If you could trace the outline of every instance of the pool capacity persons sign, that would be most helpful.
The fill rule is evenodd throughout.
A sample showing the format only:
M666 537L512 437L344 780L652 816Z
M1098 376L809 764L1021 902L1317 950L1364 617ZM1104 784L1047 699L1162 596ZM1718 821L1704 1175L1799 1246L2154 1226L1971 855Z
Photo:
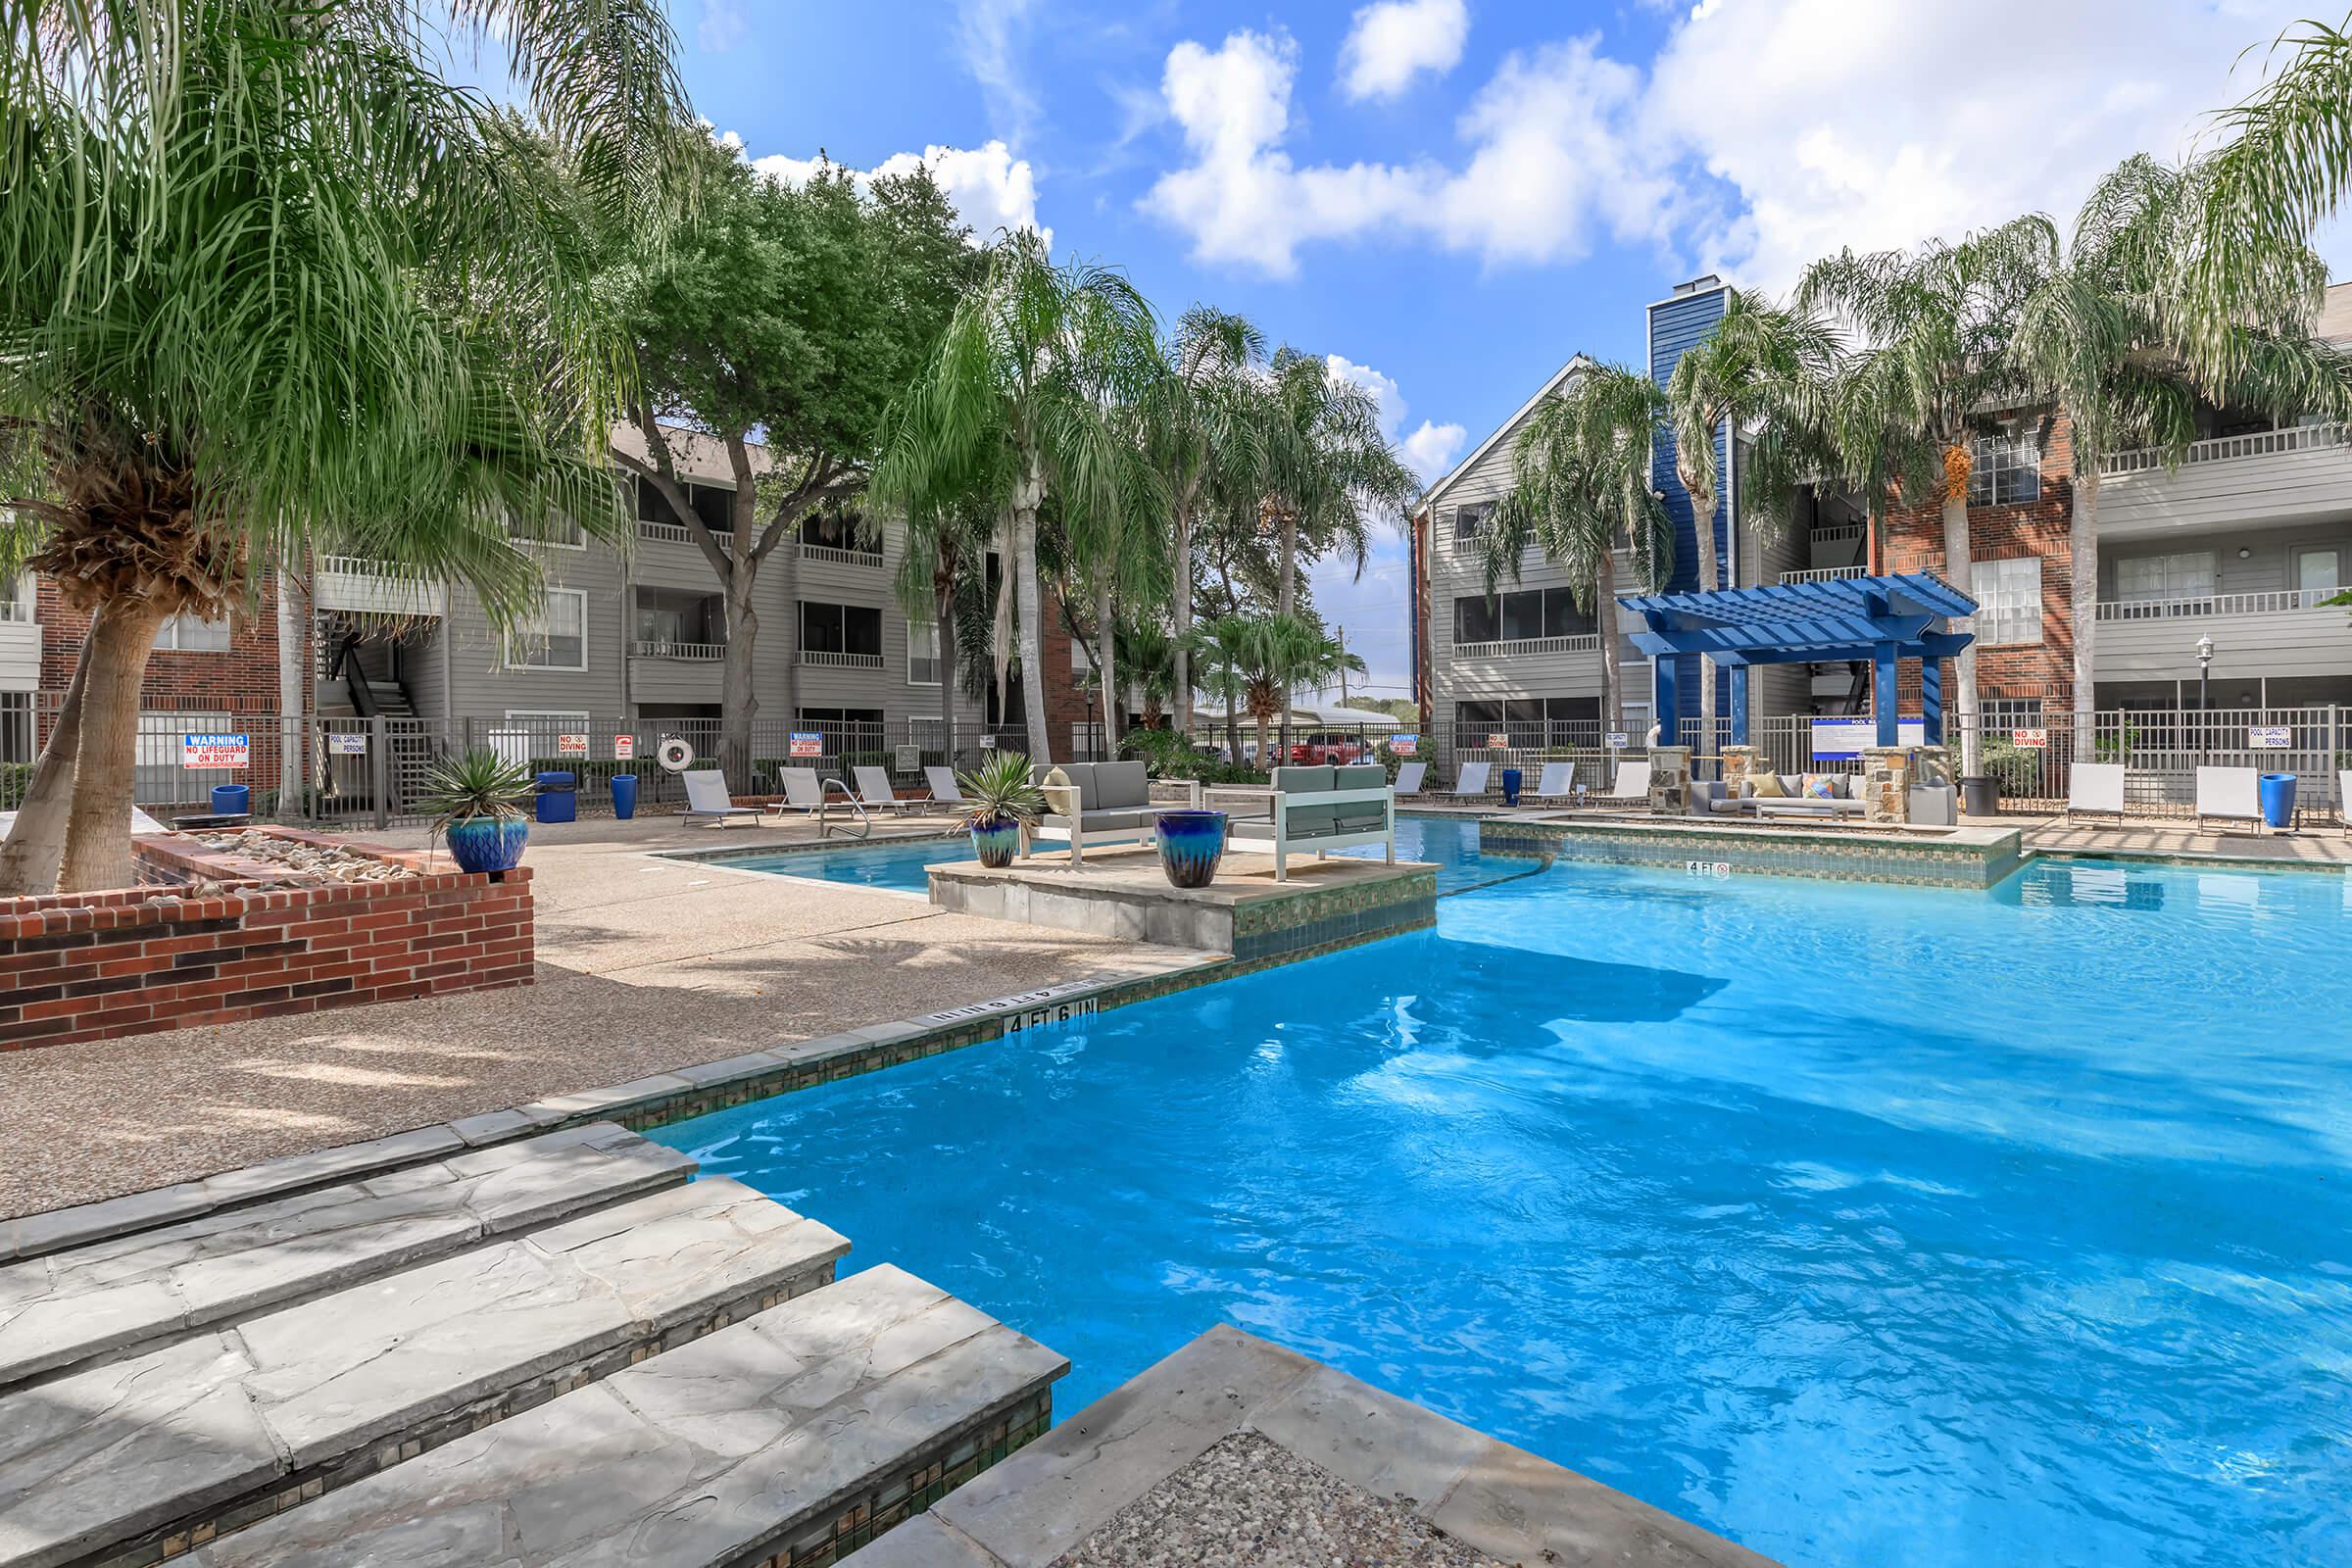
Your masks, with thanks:
M183 734L182 766L187 769L244 769L250 766L250 736L246 734Z
M1878 745L1875 717L1864 715L1849 717L1814 717L1811 726L1811 755L1815 760L1854 760L1860 758L1864 750ZM1917 747L1926 745L1924 717L1898 717L1897 746Z
M2251 726L2248 732L2248 745L2250 749L2289 749L2292 745L2291 726Z

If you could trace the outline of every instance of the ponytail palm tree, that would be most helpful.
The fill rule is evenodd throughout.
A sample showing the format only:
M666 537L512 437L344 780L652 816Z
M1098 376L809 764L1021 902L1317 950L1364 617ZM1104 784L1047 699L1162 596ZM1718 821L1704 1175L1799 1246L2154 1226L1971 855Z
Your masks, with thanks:
M1722 586L1720 554L1713 524L1722 489L1715 442L1720 431L1735 444L1752 427L1772 426L1768 439L1783 444L1791 431L1817 428L1823 419L1828 388L1834 384L1840 346L1826 321L1806 311L1781 311L1759 293L1743 291L1731 294L1724 316L1709 338L1680 356L1666 388L1665 403L1674 438L1674 466L1692 505L1699 588L1707 592ZM1702 745L1715 745L1716 697L1713 661L1702 659L1699 700ZM1787 513L1742 509L1749 519L1784 522Z
M45 570L90 622L75 668L0 861L0 892L87 888L124 881L140 686L159 626L176 612L220 616L274 569L298 568L313 542L467 583L496 622L513 622L535 606L539 574L509 534L620 525L616 489L596 463L624 364L590 295L583 247L515 120L436 74L453 43L488 46L506 66L588 201L641 214L662 206L672 130L687 115L660 0L458 0L424 11L397 0L0 0L0 566Z
M1577 602L1593 612L1602 660L1604 718L1609 729L1621 727L1623 703L1616 572L1617 552L1628 550L1637 579L1647 588L1670 572L1674 542L1671 522L1651 485L1651 436L1667 413L1664 397L1650 378L1620 366L1600 365L1579 369L1566 388L1535 409L1513 444L1513 486L1499 500L1482 538L1487 588L1492 595L1505 572L1518 581L1523 551L1532 546L1568 574Z
M1080 262L1056 268L1039 235L1021 229L994 246L986 278L958 304L935 352L915 382L895 406L871 488L883 506L906 513L941 486L940 476L1002 464L1009 476L1005 519L1030 754L1039 762L1050 760L1051 745L1044 705L1038 518L1051 485L1067 519L1132 516L1153 481L1134 438L1133 412L1150 389L1158 352L1152 312L1124 274Z

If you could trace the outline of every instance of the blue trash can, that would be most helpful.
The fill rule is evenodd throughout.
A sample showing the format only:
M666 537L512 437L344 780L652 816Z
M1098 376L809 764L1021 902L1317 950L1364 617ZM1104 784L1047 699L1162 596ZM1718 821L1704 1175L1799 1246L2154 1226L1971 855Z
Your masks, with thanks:
M616 819L624 820L633 819L639 780L635 774L614 774L611 780L612 802Z
M214 815L229 815L248 814L250 809L250 787L243 784L223 784L214 786L211 791L211 808Z
M534 804L536 820L542 823L569 822L576 819L576 799L575 774L567 771L540 771L536 776L537 792Z
M2292 827L2296 794L2297 774L2280 772L2262 774L2259 783L2260 804L2266 824L2273 829L2284 829Z

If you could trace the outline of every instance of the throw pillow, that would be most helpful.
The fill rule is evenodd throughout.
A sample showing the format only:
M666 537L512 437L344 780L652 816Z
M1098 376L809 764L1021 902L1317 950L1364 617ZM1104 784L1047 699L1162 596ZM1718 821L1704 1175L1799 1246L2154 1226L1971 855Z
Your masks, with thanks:
M1804 798L1819 800L1833 800L1837 798L1836 775L1806 773L1802 781L1802 794Z
M1745 793L1747 798L1763 798L1780 799L1787 798L1787 794L1777 774L1767 771L1759 773L1749 773L1745 780Z

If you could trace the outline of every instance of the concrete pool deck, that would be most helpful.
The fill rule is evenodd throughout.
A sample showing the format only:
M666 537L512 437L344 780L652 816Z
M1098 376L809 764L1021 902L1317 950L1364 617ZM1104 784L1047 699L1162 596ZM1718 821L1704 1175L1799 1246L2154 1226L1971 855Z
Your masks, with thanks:
M811 823L709 829L658 818L534 826L529 858L536 895L537 983L527 987L0 1054L0 1217L30 1213L178 1183L283 1154L343 1145L872 1025L1071 983L1164 973L1201 956L1127 941L946 913L901 894L743 874L658 857L654 851L773 848L814 841ZM872 841L941 833L942 818L878 824ZM353 841L417 847L421 831L348 834Z

